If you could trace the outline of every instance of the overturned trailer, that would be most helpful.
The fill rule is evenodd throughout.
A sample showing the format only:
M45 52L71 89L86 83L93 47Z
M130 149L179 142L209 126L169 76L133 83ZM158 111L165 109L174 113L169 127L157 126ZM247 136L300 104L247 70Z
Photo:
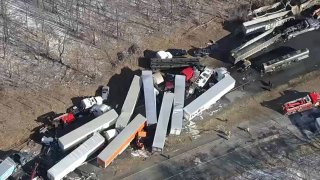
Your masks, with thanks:
M65 157L60 161L48 170L47 175L50 180L59 180L61 179L69 173L73 171L84 163L87 158L101 147L105 141L104 137L102 136L98 133L96 133L82 144Z
M282 2L277 2L271 5L268 5L260 7L249 12L248 16L254 18L252 19L261 18L267 16L285 11L286 11L287 3L284 1L280 1Z
M296 62L300 61L309 57L309 50L307 49L301 49L303 50L298 50L285 55L271 60L267 62L262 64L263 72L266 73L273 72L284 68L295 62Z
M180 135L182 129L183 121L183 112L185 95L186 77L182 75L176 75L175 78L174 97L173 109L171 121L171 125L170 134L179 135Z
M184 108L184 118L188 120L192 120L195 117L200 114L218 101L223 96L230 91L235 87L235 79L230 76L229 74L225 74L225 77L216 84L210 88L205 92L189 104Z
M157 119L156 102L156 95L154 89L154 85L152 73L151 71L145 71L142 71L142 76L144 95L145 100L145 104L147 123L148 125L152 125L157 123Z
M145 126L146 118L139 114L112 140L110 144L108 144L106 148L98 155L97 160L97 161L100 166L105 168L120 154L129 146L131 141L135 138L137 133L142 130Z
M133 79L130 87L125 100L122 107L121 112L117 120L116 124L116 128L120 130L124 128L128 123L133 113L137 102L140 94L141 84L140 77L135 75Z
M281 34L274 33L274 28L263 33L256 37L245 43L239 47L231 51L231 56L233 57L234 63L235 64L236 64L241 61L243 61L259 52L273 44L283 39Z
M152 146L152 149L153 151L162 152L162 151L164 147L167 131L168 126L172 108L173 102L174 94L169 92L165 92L164 94L160 112L154 138Z
M85 124L76 129L61 137L58 140L59 145L62 150L66 150L78 144L83 141L90 135L96 132L106 129L115 124L118 115L115 110L113 110L113 109L109 111L96 118Z
M284 24L286 22L294 19L296 18L289 13L292 11L283 11L285 12L281 12L267 16L257 18L250 21L244 22L242 25L242 30L244 34L250 34L259 32L263 32L280 26Z

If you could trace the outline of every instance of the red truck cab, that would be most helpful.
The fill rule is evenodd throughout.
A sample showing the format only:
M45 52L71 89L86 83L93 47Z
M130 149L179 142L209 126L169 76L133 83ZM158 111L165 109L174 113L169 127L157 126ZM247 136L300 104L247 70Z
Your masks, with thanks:
M320 93L312 92L306 96L292 101L288 102L283 105L283 110L286 115L290 115L298 112L302 112L311 109L311 108L319 106L320 98Z

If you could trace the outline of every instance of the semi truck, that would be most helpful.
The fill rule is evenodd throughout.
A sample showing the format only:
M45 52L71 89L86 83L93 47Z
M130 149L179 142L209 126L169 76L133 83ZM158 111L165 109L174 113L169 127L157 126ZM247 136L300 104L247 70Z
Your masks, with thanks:
M320 93L314 92L312 92L307 95L307 96L290 101L284 104L283 107L282 106L285 115L291 115L296 113L305 111L310 109L314 107L318 107L320 102Z

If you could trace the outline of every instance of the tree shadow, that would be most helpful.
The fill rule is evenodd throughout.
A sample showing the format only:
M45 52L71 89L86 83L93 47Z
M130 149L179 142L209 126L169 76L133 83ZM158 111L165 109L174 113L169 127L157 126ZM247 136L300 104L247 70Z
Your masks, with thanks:
M156 51L150 50L149 51L148 49L144 51L143 54L144 56L139 58L138 61L138 66L146 69L150 69L150 60L151 58L155 58L156 56Z
M109 81L108 86L110 87L108 99L107 99L106 103L118 112L120 113L123 103L126 97L132 81L134 75L138 75L138 76L142 75L140 70L133 71L129 68L127 67L123 67L125 68L121 69L121 73L113 75Z
M238 47L243 44L248 37L247 37L242 33L240 28L238 27L241 27L242 22L240 19L236 18L236 19L227 20L223 22L223 29L224 29L230 32L231 33L223 37L215 42L215 47L211 50L213 50L211 55L210 53L210 57L214 58L220 61L233 64L234 63L234 59L230 56L230 51Z

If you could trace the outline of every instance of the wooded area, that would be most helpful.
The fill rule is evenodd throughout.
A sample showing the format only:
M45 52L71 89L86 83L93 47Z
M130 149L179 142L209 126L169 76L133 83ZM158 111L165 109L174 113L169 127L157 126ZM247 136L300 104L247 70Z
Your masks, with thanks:
M115 66L121 63L116 57L117 52L127 50L130 46L141 47L147 46L145 39L154 36L169 36L174 32L183 29L187 29L194 26L198 26L215 18L223 21L233 19L240 13L239 8L246 11L254 3L250 1L238 0L160 0L1 0L1 42L0 49L1 55L0 68L1 86L28 87L34 88L48 86L55 83L69 83L67 82L86 84L103 75L111 75Z

